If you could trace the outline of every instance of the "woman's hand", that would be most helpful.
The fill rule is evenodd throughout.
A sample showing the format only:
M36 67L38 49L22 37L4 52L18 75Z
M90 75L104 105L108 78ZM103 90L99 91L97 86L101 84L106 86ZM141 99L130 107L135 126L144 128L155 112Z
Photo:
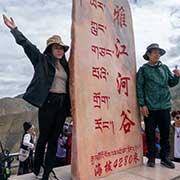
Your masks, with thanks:
M12 29L16 28L16 26L13 19L10 17L10 19L8 18L3 14L3 18L4 22L5 25L12 30Z
M147 117L149 116L149 111L147 107L148 106L143 106L141 107L140 108L140 109L144 116Z

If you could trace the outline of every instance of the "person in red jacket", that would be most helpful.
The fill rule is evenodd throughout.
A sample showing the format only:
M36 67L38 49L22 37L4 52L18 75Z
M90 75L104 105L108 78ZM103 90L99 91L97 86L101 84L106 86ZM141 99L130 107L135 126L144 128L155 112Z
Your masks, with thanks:
M143 128L141 128L141 132L143 143L143 155L146 156L147 150L146 137L145 132Z
M72 134L73 122L71 122L69 126L67 135L66 148L66 163L67 165L71 164L71 154L72 140Z

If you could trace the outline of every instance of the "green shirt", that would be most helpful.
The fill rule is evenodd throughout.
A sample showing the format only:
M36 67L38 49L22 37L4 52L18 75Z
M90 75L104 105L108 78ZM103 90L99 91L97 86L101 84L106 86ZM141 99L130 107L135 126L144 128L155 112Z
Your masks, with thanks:
M159 61L156 65L151 65L149 62L145 64L141 67L140 68L137 74L137 90L138 102L140 106L147 106L149 110L161 110L171 108L171 97L169 87L172 87L178 84L180 78L174 75L173 75L167 66L163 64Z

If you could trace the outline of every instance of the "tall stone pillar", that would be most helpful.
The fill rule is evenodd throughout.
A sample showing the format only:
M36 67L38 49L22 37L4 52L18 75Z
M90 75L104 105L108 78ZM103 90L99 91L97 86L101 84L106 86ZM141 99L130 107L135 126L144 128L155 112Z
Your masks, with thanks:
M138 166L142 164L142 140L140 132L140 119L137 102L136 93L136 65L135 50L131 15L130 8L127 0L73 0L72 27L72 39L70 60L71 82L71 88L72 108L74 124L73 134L72 161L72 180L94 180L122 170Z

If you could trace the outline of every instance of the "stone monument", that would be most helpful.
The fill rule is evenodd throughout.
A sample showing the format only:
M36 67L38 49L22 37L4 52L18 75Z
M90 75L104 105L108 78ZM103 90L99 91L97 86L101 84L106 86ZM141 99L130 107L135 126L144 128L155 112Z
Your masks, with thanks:
M142 139L140 131L140 118L136 95L136 68L135 49L130 8L127 0L73 0L72 25L72 39L70 60L71 82L71 91L72 109L74 124L72 144L72 180L95 180L101 177L104 177L122 170L138 166L142 164Z

